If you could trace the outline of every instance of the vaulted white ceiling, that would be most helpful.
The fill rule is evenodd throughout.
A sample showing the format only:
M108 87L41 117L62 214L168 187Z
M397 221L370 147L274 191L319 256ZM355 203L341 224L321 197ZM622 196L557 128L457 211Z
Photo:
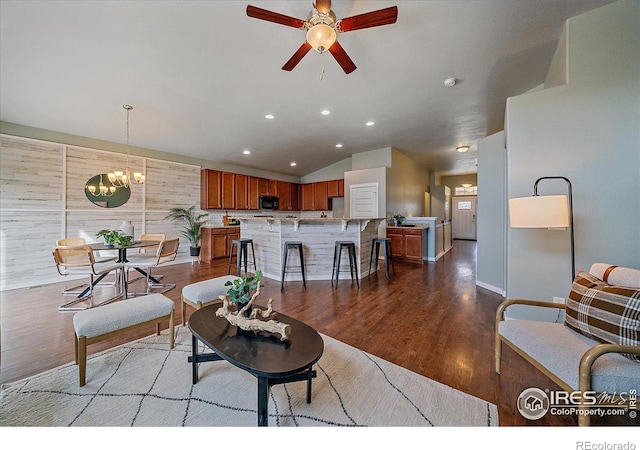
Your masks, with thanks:
M134 105L130 118L130 145L300 177L360 152L389 147L397 148L432 171L444 174L475 173L476 141L503 129L505 100L542 84L566 19L612 1L608 0L520 0L428 1L334 0L331 5L338 19L395 5L399 6L396 24L339 34L338 40L358 68L347 76L329 53L309 52L291 73L280 69L304 41L305 31L246 17L247 4L305 20L312 7L311 1L1 1L0 12L0 117L2 121L121 143L126 141L126 114L122 104ZM465 155L455 151L456 146L466 144L472 147ZM453 88L444 87L444 80L452 77L458 80ZM325 108L332 114L320 115Z

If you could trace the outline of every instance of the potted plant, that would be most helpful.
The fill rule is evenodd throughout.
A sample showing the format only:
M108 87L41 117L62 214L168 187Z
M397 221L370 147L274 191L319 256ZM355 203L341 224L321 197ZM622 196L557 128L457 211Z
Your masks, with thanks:
M127 246L132 244L133 238L130 236L122 236L118 230L110 230L104 229L99 231L96 235L96 237L103 237L106 245L111 246L116 245L123 246Z
M251 301L252 297L261 286L260 284L262 277L262 272L258 269L253 276L249 276L246 274L232 281L227 281L224 286L231 286L227 292L230 302L237 305L237 310L240 311L245 305Z
M402 223L405 218L403 215L397 214L393 216L393 218L394 224L397 226L402 224Z
M184 225L180 232L183 236L189 240L190 244L190 252L191 256L199 256L200 251L201 227L206 223L207 213L197 213L194 205L188 208L173 207L165 218L173 221L184 222Z

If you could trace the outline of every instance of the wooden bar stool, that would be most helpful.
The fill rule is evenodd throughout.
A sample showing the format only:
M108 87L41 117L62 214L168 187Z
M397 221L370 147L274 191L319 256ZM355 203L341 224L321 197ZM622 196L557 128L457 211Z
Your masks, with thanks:
M305 268L304 265L304 255L302 242L298 241L286 241L284 244L283 262L282 266L281 287L282 291L284 286L285 273L289 272L290 269L294 269L295 271L299 270L302 275L303 285L306 290ZM299 254L300 262L300 266L288 268L287 263L288 254L290 249L297 249Z
M359 280L357 268L357 261L355 249L355 243L351 241L336 241L335 244L334 251L332 275L332 286L333 284L333 278L335 272L336 287L339 281L340 261L343 248L344 249L348 250L350 271L352 281L354 278L354 270L355 272L355 278L359 289Z
M247 238L242 239L232 240L229 253L228 274L230 274L231 265L234 253L234 246L236 247L237 251L236 263L237 267L237 276L241 276L241 267L244 263L244 270L245 274L247 273L248 259L248 245L251 245L252 250L252 254L254 266L254 271L257 270L256 266L256 262L253 241L254 240Z
M385 260L386 278L389 279L389 263L391 263L393 269L393 273L395 276L395 267L393 258L391 238L375 238L372 242L368 275L371 276L371 270L374 253L374 248L375 246L376 263L375 268L378 269L380 246L383 245L383 255Z

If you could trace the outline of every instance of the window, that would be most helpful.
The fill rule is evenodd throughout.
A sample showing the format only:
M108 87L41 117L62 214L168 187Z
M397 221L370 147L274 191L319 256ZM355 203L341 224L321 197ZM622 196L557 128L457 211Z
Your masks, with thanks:
M472 208L472 202L470 201L458 201L457 204L457 209L460 210L471 210Z
M457 196L470 195L477 195L477 186L473 186L469 187L456 187L455 190L455 195Z

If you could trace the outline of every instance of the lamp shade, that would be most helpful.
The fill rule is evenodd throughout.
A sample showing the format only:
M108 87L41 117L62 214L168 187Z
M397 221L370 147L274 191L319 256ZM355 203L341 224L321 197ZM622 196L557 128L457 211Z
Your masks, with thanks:
M322 53L330 48L335 42L337 38L336 31L330 26L323 23L319 23L310 28L307 33L307 42L311 45L313 49L320 53Z
M535 196L509 199L510 226L516 228L564 228L569 227L569 215L567 197L566 195L552 195L548 196Z

